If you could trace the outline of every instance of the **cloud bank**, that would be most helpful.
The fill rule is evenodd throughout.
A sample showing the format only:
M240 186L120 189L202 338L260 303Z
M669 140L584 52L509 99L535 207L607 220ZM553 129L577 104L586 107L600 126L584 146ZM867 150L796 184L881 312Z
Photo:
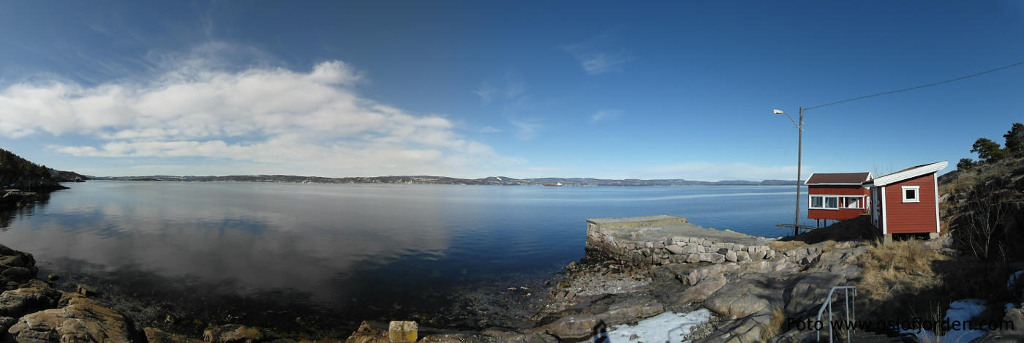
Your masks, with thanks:
M17 83L0 90L0 135L13 138L41 135L53 135L55 143L48 148L70 155L121 158L157 158L202 157L218 161L217 170L225 170L223 163L260 166L280 172L333 176L411 174L475 175L478 167L519 163L516 159L499 156L487 145L460 137L451 121L439 115L413 115L359 96L353 88L362 80L361 74L340 60L318 63L308 73L279 68L254 68L231 72L205 66L200 58L158 74L148 80L111 82L94 86L84 86L71 82ZM195 166L197 175L204 170L203 166Z

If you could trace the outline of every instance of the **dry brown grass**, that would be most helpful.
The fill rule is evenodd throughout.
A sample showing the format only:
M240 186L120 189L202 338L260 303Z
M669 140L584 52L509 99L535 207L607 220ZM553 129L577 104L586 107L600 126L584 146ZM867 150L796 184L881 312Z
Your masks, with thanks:
M933 262L944 260L948 258L922 241L916 240L908 240L883 244L876 242L867 254L862 255L859 259L864 269L862 279L858 287L870 302L879 303L884 302L897 295L918 293L923 290L940 286L942 281L932 269Z
M782 326L786 319L785 313L782 308L775 308L773 312L770 320L762 329L760 337L762 341L767 341L772 338L776 337L781 331Z
M797 248L803 247L808 245L807 243L799 241L772 241L767 243L768 246L777 251L784 251Z

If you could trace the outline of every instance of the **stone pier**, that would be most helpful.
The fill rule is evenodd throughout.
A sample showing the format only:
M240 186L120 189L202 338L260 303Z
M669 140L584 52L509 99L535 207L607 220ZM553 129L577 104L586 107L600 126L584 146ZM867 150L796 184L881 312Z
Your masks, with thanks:
M596 249L609 256L623 262L644 265L656 265L674 263L717 263L769 259L775 256L775 251L765 244L771 240L761 237L748 235L728 230L720 230L701 227L690 223L683 217L671 215L654 215L652 216L617 218L591 218L586 220L588 224L586 245L587 249Z

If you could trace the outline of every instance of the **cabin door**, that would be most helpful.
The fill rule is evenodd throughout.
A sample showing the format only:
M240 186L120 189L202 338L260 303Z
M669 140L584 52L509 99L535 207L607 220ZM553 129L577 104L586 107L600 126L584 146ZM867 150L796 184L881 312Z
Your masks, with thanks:
M881 228L881 202L881 198L878 191L879 187L871 187L870 198L872 222L876 228Z

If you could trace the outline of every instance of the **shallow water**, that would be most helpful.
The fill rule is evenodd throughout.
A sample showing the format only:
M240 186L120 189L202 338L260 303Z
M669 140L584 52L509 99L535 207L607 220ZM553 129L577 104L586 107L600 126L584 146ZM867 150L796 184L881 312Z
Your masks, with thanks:
M564 265L583 256L587 217L632 216L667 213L681 215L699 225L767 236L782 236L787 232L774 224L792 222L793 188L776 186L583 187L475 186L437 185L337 185L307 184L89 181L70 185L72 189L53 193L48 202L18 215L0 232L0 243L33 253L44 273L66 274L65 283L80 280L110 285L146 296L212 299L221 294L235 296L260 294L282 304L312 304L355 317L370 317L396 311L407 313L425 312L451 300L451 295L474 285L521 284L550 277Z

